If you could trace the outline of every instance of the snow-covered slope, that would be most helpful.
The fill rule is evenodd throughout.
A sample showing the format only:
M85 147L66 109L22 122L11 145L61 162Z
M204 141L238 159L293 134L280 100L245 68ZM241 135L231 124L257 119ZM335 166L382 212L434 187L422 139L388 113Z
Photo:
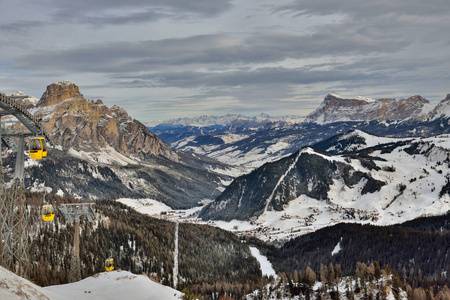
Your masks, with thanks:
M342 222L369 223L383 225L400 223L422 216L441 215L450 210L450 171L450 135L446 134L425 138L392 138L375 136L359 130L353 130L316 144L314 148L305 148L296 154L265 165L235 179L215 201L208 204L203 208L202 214L206 222L243 235L253 235L265 240L284 240ZM200 210L176 211L172 217L184 220L198 222L196 216ZM127 204L146 214L156 214L161 212L156 207L127 202ZM333 154L326 155L323 151Z
M54 293L34 284L27 280L15 274L1 266L0 267L0 299L5 300L17 300L21 299L38 300L45 300L49 299L62 300L69 300L71 299L58 294Z
M296 150L291 149L296 142L289 133L282 132L304 121L302 116L291 116L273 117L262 114L254 117L248 117L241 115L207 116L191 119L185 118L165 121L148 129L176 149L191 153L205 155L226 164L252 168L258 167L265 162L276 160Z
M180 299L182 293L169 287L157 283L152 281L145 275L138 275L125 271L114 271L106 273L100 273L94 276L87 278L75 283L46 287L45 290L72 300L87 299L116 299L120 300L127 299L150 299L159 300Z
M341 222L373 223L383 225L399 223L422 216L441 215L450 210L450 185L449 181L450 149L450 135L442 135L428 138L390 139L373 136L363 132L357 131L334 138L335 144L322 149L338 151L335 155L326 155L310 148L306 148L287 158L261 167L246 175L236 178L218 198L203 209L199 216L205 219L213 220L221 226L231 228L236 226L241 233L250 230L263 239L286 238L315 230ZM340 143L347 145L341 149L335 146ZM355 147L350 141L359 141Z
M106 273L100 273L77 282L68 284L46 287L42 288L0 266L0 299L5 300L27 299L32 300L77 300L84 299L101 300L105 299L114 300L132 299L135 300L144 299L161 300L180 299L183 294L180 292L171 288L152 281L145 275L138 275L125 271L114 271Z

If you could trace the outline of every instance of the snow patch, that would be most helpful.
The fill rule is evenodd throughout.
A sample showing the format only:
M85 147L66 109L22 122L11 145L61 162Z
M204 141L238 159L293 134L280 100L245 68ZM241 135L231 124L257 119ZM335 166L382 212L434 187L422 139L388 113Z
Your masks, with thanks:
M118 198L120 199L116 199L116 201L131 207L137 211L144 214L151 215L159 214L164 211L168 211L173 209L172 208L164 204L163 203L153 199L140 199L122 198Z
M261 269L263 277L264 275L269 276L276 276L276 273L267 257L263 256L260 252L256 247L249 247L252 254L257 260L259 262Z
M332 255L333 256L337 254L341 251L341 247L340 243L342 240L342 236L340 240L337 244L331 253Z

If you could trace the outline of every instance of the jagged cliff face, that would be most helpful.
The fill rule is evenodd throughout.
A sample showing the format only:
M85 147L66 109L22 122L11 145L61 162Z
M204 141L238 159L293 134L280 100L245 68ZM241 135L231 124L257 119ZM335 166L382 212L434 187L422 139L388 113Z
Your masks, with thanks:
M343 98L338 95L333 93L326 96L319 108L309 115L306 120L309 122L315 122L321 124L332 123L342 121L402 121L412 119L422 120L427 118L429 112L432 110L433 106L428 100L418 95L410 97L406 99L395 99L385 98L376 100L368 99L347 99Z
M430 113L430 119L433 119L441 117L446 117L450 116L450 94L447 94L446 98L439 103Z
M36 112L44 121L44 127L54 145L60 145L65 150L72 148L79 150L90 151L100 148L111 147L123 155L144 159L152 155L165 157L173 161L178 161L178 155L165 143L147 129L144 125L130 117L125 110L117 106L108 109L101 100L91 101L86 100L75 84L65 81L49 85L35 108Z
M46 158L26 165L25 184L28 190L68 195L79 198L90 199L148 198L160 201L174 209L183 209L198 206L200 201L209 197L215 198L221 191L224 183L232 179L226 174L234 172L229 167L207 158L176 151L148 130L145 125L131 118L125 110L117 106L109 108L100 101L86 100L75 84L65 81L50 84L38 102L35 98L31 99L29 111L41 119L48 138L52 145ZM5 166L13 166L15 156L7 155L3 161ZM4 167L6 182L13 176L10 167Z

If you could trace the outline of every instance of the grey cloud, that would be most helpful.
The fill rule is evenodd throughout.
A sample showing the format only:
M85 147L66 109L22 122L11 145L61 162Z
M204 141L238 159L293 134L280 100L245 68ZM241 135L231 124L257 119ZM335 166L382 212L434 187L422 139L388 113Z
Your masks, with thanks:
M127 15L121 16L110 14L103 14L95 16L86 16L80 19L84 22L93 25L114 25L135 24L140 23L155 22L161 19L167 18L174 17L173 14L163 12L153 11L143 11L141 12L131 12Z
M53 16L60 21L90 21L98 24L102 20L109 23L114 19L120 22L133 22L133 17L137 17L134 21L139 22L143 20L152 21L155 17L170 16L176 14L180 17L184 15L191 14L200 15L206 17L212 17L220 14L228 10L232 7L231 0L198 0L194 1L176 0L135 0L131 1L101 0L80 0L76 1L68 0L58 0L53 3L57 9ZM120 11L123 13L127 11L135 12L122 17L118 17L108 13L111 11ZM86 18L86 16L94 16L96 15L100 16L98 20L93 17ZM108 20L105 16L113 18Z
M336 1L332 0L317 1L313 0L296 0L293 4L281 6L275 10L279 12L285 11L301 15L320 15L347 14L361 19L366 18L370 18L387 15L396 16L402 15L433 16L439 15L446 16L450 9L450 2L444 0L436 1L432 1L412 0L408 1L398 0L387 1L381 0L363 1L345 0Z
M311 35L303 36L269 33L258 33L246 38L224 34L196 36L180 39L170 39L154 41L132 42L119 42L87 45L77 48L29 54L18 59L18 67L36 70L47 70L53 68L71 71L108 72L138 72L152 70L164 71L164 68L190 66L206 66L210 68L221 66L278 62L288 58L302 59L327 55L366 55L370 53L390 53L399 51L408 45L408 41L401 39L393 39L388 43L384 43L384 40L370 39L364 36L353 34L335 36L340 28L328 29ZM237 39L236 45L224 45L228 39Z
M4 24L0 24L0 31L3 34L17 35L28 34L32 31L36 30L44 24L42 21L31 21L26 20L22 21L15 21L11 23Z
M130 88L143 87L174 87L183 88L206 87L212 88L217 87L265 86L270 85L296 85L329 82L337 82L358 80L359 82L371 80L388 80L389 76L381 73L367 74L360 72L351 71L349 67L345 68L335 68L332 72L326 71L317 71L306 68L290 69L278 67L274 68L262 68L252 71L238 71L217 73L197 72L190 71L182 72L160 73L154 73L143 75L113 76L112 79L117 81L113 85Z

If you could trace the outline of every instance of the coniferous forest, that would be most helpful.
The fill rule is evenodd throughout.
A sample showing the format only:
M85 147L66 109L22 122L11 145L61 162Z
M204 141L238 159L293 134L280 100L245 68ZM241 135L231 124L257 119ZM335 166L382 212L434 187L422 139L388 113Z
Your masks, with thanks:
M97 201L93 207L98 219L90 224L82 216L80 224L80 246L81 278L105 271L104 264L105 259L112 255L117 269L127 270L137 274L147 274L151 279L166 285L173 286L174 246L175 223L143 215L116 201ZM260 281L261 273L258 262L250 253L248 246L232 233L211 226L180 223L179 228L179 277L177 289L186 289L196 294L210 294L215 291L232 293L239 297L253 290ZM62 215L58 212L53 222L42 222L39 210L42 203L42 194L27 193L27 201L30 213L28 225L30 232L30 279L37 284L43 286L68 283L70 279L70 271L73 252L74 224L66 224ZM46 200L56 206L62 203L85 202L72 198L46 194Z
M354 224L338 224L292 240L279 247L271 246L253 238L242 239L230 232L209 226L184 223L179 223L178 289L183 290L189 295L203 295L204 299L210 299L212 294L229 296L235 299L239 299L255 290L270 286L273 293L311 297L312 278L327 286L322 292L333 298L329 287L337 286L340 279L346 276L356 278L348 289L349 293L371 293L361 289L367 285L360 283L365 280L373 285L378 281L379 272L390 275L390 287L404 290L413 300L415 291L421 295L447 295L450 270L450 262L447 258L450 250L450 214L438 217L421 218L395 226L378 226ZM82 278L104 271L104 260L112 255L117 269L127 270L137 274L145 274L153 280L169 286L173 286L175 223L146 216L116 201L102 200L92 205L98 219L90 224L83 217L80 223L80 254ZM43 195L39 193L27 193L30 258L29 276L32 281L41 286L69 283L73 251L74 225L66 223L62 215L58 212L53 222L43 222L40 216ZM279 281L269 278L262 277L259 264L249 251L249 244L256 245L269 260L280 277ZM59 204L66 203L87 202L78 199L48 194L45 199L57 208ZM254 294L255 299L265 299L263 294ZM379 296L384 298L385 294L380 292Z

